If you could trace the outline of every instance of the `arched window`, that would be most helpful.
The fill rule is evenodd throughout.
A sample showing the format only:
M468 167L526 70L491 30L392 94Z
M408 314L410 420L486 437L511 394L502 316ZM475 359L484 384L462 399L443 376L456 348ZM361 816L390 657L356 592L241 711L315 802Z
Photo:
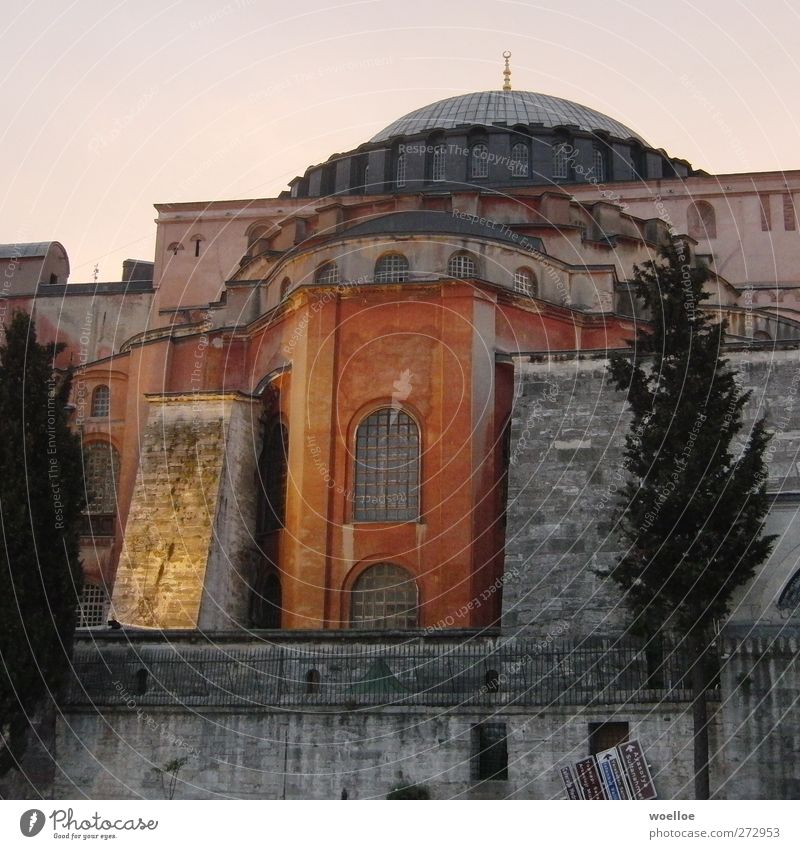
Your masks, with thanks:
M350 627L387 630L413 628L418 624L418 598L416 582L413 577L406 569L390 563L380 563L366 569L358 578L353 587L351 595Z
M488 175L488 147L484 142L480 142L473 145L471 151L470 164L470 174L471 178L486 178Z
M180 251L184 250L184 246L179 242L173 242L168 245L167 250L173 253L174 257Z
M118 451L109 442L96 442L84 447L83 454L84 476L86 495L86 512L95 515L116 515L117 509L117 502L116 493L119 474L120 460Z
M405 153L399 153L397 156L395 174L395 186L398 188L403 188L406 184L406 172L407 162Z
M647 178L646 154L641 145L637 143L632 143L630 148L631 160L634 173L634 177L637 177L643 180Z
M689 206L687 214L688 224L688 235L697 240L711 239L716 238L716 220L714 208L709 202L700 200L694 203Z
M606 154L604 149L599 144L595 144L593 150L593 154L592 169L594 178L599 182L604 182L607 178L607 171Z
M281 301L285 298L288 293L289 289L291 285L291 281L289 277L285 277L280 284L279 297Z
M522 267L517 269L514 274L514 290L519 293L532 297L536 296L537 292L536 279L535 275L532 270L526 267Z
M432 181L442 181L446 180L446 146L443 144L437 144L433 152L431 174Z
M451 256L448 262L447 272L449 276L459 279L466 279L475 278L477 274L476 264L474 258L469 254L461 252Z
M353 521L415 521L419 516L419 485L420 439L418 425L408 414L397 408L382 408L365 417L358 426L356 433L355 458L355 488Z
M264 441L259 461L259 490L258 532L264 533L276 530L284 526L286 495L288 479L288 430L281 422L273 420L264 426Z
M315 282L320 285L338 285L339 281L339 270L336 262L327 262L318 268L315 275Z
M777 605L779 609L792 612L800 610L800 571L797 571L782 592Z
M192 236L190 241L194 244L194 256L199 258L200 254L201 243L204 241L204 237L200 234L196 234Z
M89 628L105 626L107 622L108 599L106 591L103 586L85 581L77 609L76 628Z
M511 153L511 176L519 178L529 176L529 149L527 144L523 142L517 142L512 146Z
M107 417L110 413L110 391L108 385L99 385L93 390L91 404L91 417Z
M557 138L554 142L553 149L553 179L566 179L569 175L569 166L572 149L570 144L566 140Z
M282 595L279 575L271 571L261 577L254 588L251 598L250 613L252 628L279 629L281 625Z
M408 279L409 263L405 256L399 253L392 253L382 256L376 263L374 274L374 282L379 283L404 282Z

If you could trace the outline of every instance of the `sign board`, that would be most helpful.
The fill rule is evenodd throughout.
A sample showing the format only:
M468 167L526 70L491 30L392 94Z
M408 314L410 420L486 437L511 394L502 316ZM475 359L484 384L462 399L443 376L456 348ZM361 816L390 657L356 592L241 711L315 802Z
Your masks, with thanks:
M561 779L565 789L568 800L583 800L583 795L577 777L575 770L571 765L563 766L559 771Z
M630 787L632 798L640 800L649 800L657 798L657 793L641 746L638 740L633 740L622 744L618 747L621 760L624 766L625 775Z
M575 768L577 775L579 785L582 790L584 799L589 800L602 800L607 798L594 756L591 756L576 763Z
M614 747L597 754L596 757L601 777L609 799L616 800L626 800L631 799L618 750Z

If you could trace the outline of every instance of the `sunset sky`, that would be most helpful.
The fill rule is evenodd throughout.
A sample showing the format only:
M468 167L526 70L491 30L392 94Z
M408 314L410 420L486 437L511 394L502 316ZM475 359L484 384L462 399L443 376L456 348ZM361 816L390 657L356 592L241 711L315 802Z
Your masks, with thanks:
M409 0L358 0L354 2L227 0L166 0L51 2L18 3L4 15L2 79L3 125L0 144L4 173L0 219L0 242L60 240L72 261L71 282L88 281L97 262L100 280L118 280L124 257L153 259L155 202L276 196L292 177L335 152L351 149L406 112L447 96L501 87L502 50L512 50L513 88L544 92L591 106L629 125L652 144L713 173L800 169L800 132L798 115L800 6L783 0L765 2L657 0L580 0L537 3L524 0Z

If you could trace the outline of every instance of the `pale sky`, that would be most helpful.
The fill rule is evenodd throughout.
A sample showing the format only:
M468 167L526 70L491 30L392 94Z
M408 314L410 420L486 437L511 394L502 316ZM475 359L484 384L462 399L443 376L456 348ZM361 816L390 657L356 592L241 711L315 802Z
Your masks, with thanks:
M0 143L3 172L0 242L60 240L71 258L71 283L91 280L94 263L100 263L100 280L119 280L123 258L153 259L155 202L274 197L294 176L336 152L352 149L396 118L420 106L455 94L501 88L502 50L512 51L513 87L567 98L607 113L637 131L648 142L713 173L800 169L800 132L798 115L800 7L795 0L602 0L457 0L359 0L329 4L320 0L116 0L24 0L4 9L0 74L4 123Z

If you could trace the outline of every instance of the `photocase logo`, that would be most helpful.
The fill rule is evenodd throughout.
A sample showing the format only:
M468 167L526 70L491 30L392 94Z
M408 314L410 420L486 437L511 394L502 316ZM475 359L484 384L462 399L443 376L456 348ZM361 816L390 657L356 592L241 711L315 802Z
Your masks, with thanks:
M45 815L41 810L35 809L30 809L22 814L20 821L20 829L23 835L30 837L38 835L44 827L45 821Z

